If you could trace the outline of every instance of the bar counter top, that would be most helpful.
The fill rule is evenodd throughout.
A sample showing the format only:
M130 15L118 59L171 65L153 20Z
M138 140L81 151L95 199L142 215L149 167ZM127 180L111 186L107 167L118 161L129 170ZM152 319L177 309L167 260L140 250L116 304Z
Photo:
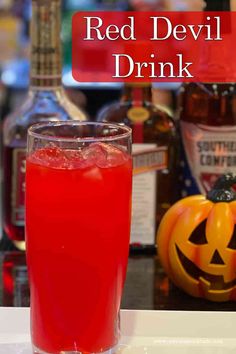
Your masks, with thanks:
M152 310L213 311L236 311L236 302L232 302L216 303L201 299L194 298L189 296L177 288L169 281L160 264L157 255L133 255L129 257L127 276L121 307L125 309ZM0 265L1 269L0 288L0 306L8 306L25 307L30 305L27 271L24 252L15 251L0 251Z

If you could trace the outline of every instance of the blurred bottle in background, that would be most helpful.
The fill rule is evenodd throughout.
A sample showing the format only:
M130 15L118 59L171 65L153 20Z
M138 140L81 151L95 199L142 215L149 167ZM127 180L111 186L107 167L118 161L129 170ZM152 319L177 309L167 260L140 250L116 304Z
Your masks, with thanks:
M204 9L205 5L205 1L203 0L165 0L165 2L166 10L171 11L201 11Z
M180 96L178 113L180 118L180 128L183 147L182 149L180 190L183 196L200 193L206 194L212 187L219 175L230 172L236 173L236 144L235 140L236 130L236 87L235 83L222 83L196 83L184 84L180 91ZM214 62L214 58L215 52L212 54L210 45L206 46L202 62L202 67L208 72L218 70ZM230 0L222 0L216 1L208 0L206 3L206 11L226 11L230 10ZM229 70L230 72L230 61L225 57L225 67L220 69L224 80ZM225 39L230 29L230 16L228 26L224 26L224 33ZM223 55L228 54L221 51L218 55Z
M166 5L165 0L129 0L130 9L136 11L162 11L166 10Z
M205 4L204 0L129 0L130 8L131 9L137 11L200 11L204 8Z
M30 304L30 296L27 270L25 253L21 252L6 252L3 257L2 264L2 280L3 288L2 290L3 294L2 302L3 306L13 307L28 307Z
M13 113L4 120L3 134L3 190L4 194L3 199L3 222L4 230L7 235L19 249L24 249L25 245L24 238L24 203L25 181L25 154L27 134L27 130L29 126L36 122L74 119L81 120L85 120L85 114L69 101L61 85L61 74L62 70L61 53L60 33L61 17L61 0L51 0L49 4L42 0L32 0L33 10L31 25L31 85L25 102Z
M236 4L235 0L230 0L230 3L231 11L236 11Z
M0 54L0 65L10 60L16 56L18 47L18 35L21 31L21 21L12 10L13 5L15 1L9 0L2 0L0 3L0 49L1 47Z
M95 0L65 0L67 1L63 1L62 22L62 30L63 52L63 61L65 66L69 66L71 69L72 56L72 52L71 54L72 48L72 18L75 12L78 11L88 11L97 10L97 4Z
M176 177L175 173L177 146L177 140L176 136L175 125L168 111L159 106L153 105L152 100L152 89L151 84L139 84L125 84L120 102L116 102L103 108L98 115L98 121L114 122L129 125L133 130L133 146L134 170L138 174L134 176L133 183L133 209L131 235L131 250L143 250L147 251L154 248L156 231L159 223L162 217L165 212L175 200L175 194L174 190Z
M9 110L13 111L15 109L19 106L26 97L26 93L29 83L29 61L30 51L29 28L29 23L31 15L31 1L27 0L16 0L13 4L11 11L15 18L19 24L18 33L14 36L17 43L17 47L15 52L13 56L6 61L2 62L2 67L1 80L7 92L7 100L4 105L2 114L2 118L5 117L5 112L9 114ZM21 78L19 81L19 77Z
M128 9L128 1L126 0L97 0L98 6L99 4L99 9L108 10L124 10L124 11Z

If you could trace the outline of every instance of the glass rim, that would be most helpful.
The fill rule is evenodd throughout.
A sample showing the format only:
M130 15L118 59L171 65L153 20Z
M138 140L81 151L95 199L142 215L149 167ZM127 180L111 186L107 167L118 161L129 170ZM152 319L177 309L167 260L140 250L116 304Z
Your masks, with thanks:
M127 126L123 124L115 123L102 122L80 121L73 120L69 121L59 121L43 122L34 124L28 128L28 137L31 137L49 141L62 142L92 142L105 142L119 140L131 137L132 135L132 129ZM50 127L54 127L69 126L93 126L108 127L112 129L119 129L124 131L115 135L111 135L100 137L92 136L71 138L73 137L64 137L49 135L45 135L41 133L37 133L37 129Z

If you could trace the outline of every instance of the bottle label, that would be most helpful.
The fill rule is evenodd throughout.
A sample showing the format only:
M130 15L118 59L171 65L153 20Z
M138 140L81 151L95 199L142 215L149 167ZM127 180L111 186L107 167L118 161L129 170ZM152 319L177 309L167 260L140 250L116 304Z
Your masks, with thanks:
M158 147L157 148L155 144L133 144L133 174L136 175L153 171L161 170L166 168L167 166L167 147Z
M18 226L24 226L25 214L24 202L25 198L25 182L26 160L26 149L13 149L12 183L12 221L13 225Z
M133 155L134 175L133 180L132 211L131 238L131 244L139 244L152 245L155 243L156 221L156 199L157 193L156 189L157 187L157 171L167 168L167 147L157 147L156 144L133 144Z
M213 186L219 175L227 173L236 173L236 142L235 137L236 131L236 127L223 126L219 127L192 124L192 123L181 122L180 125L183 144L185 154L188 166L187 169L189 168L192 176L199 190L202 194L206 194ZM191 180L187 180L185 184L191 184Z
M142 106L145 100L144 93L144 88L147 86L140 85L136 85L138 86L133 85L132 88L132 106L129 110L128 109L127 116L131 121L131 122L136 123L138 124L143 123L149 119L150 115L149 110Z
M142 107L133 107L129 109L127 113L127 117L134 123L142 123L149 119L150 115L149 111L146 108Z

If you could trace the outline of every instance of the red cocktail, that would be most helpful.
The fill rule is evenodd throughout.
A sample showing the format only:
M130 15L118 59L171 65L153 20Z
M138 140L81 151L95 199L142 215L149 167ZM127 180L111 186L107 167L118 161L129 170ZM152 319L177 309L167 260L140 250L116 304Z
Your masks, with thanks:
M29 130L28 151L26 174L26 231L27 259L29 271L31 295L31 318L32 340L35 352L55 353L66 352L99 353L108 351L117 344L119 337L119 309L126 271L129 247L131 208L132 165L130 154L130 129L118 125L74 122L72 123L56 123L36 125Z

